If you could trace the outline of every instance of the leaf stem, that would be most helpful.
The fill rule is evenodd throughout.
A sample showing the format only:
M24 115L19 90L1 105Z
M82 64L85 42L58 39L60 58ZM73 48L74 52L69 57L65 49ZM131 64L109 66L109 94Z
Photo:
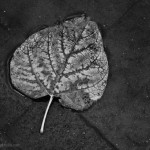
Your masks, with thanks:
M44 131L44 126L47 114L50 106L52 102L53 98L54 95L50 95L50 99L46 109L42 123L40 131L40 133L43 133Z

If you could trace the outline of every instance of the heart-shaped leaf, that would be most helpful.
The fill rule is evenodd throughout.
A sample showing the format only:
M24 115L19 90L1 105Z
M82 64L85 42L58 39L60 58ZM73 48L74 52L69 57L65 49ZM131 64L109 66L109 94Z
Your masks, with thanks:
M97 25L94 21L90 21L89 17L83 15L76 17L72 18L52 27L47 28L36 33L32 35L19 47L15 51L10 62L10 74L11 82L15 88L19 91L32 98L39 98L49 94L50 96L50 100L43 120L41 132L43 132L44 124L47 113L53 97L54 96L60 97L60 103L64 106L69 107L76 110L82 110L88 108L96 101L101 98L105 88L108 76L108 63L106 55L103 49L102 37L99 30Z

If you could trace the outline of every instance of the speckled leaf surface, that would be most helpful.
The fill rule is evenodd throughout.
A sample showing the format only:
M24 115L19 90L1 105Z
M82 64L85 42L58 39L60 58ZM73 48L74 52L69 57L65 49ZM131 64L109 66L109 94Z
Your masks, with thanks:
M0 48L0 104L0 142L1 149L9 149L34 150L41 149L70 150L74 149L91 150L148 150L150 147L150 86L150 82L149 78L150 74L149 66L150 62L149 43L149 31L150 9L149 0L117 1L108 0L106 1L101 0L95 1L76 1L78 0L69 1L55 0L57 1L37 0L23 0L15 1L6 0L0 2ZM9 73L6 69L6 62L19 45L25 41L31 33L35 33L44 27L53 26L59 17L61 21L66 16L75 14L80 11L84 11L93 20L100 25L103 42L108 58L109 66L109 79L104 93L101 99L92 107L86 111L82 112L73 111L64 107L60 107L60 104L55 97L49 112L45 126L45 131L43 135L38 133L41 121L46 105L47 98L43 97L33 101L29 98L24 97L20 95L9 86Z
M101 34L96 23L89 18L82 14L81 16L73 18L68 19L59 24L39 31L30 36L21 46L16 49L10 62L10 73L11 81L14 87L26 95L32 98L38 98L49 94L50 95L58 96L61 98L60 101L63 105L77 110L81 110L90 106L95 101L101 98L105 88L107 80L108 74L108 64L106 55L104 51L103 46Z

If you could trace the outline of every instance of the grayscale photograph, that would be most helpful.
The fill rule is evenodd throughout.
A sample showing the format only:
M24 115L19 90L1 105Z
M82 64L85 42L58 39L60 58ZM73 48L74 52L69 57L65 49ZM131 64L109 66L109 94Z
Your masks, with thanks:
M47 0L0 0L0 150L150 150L150 0Z

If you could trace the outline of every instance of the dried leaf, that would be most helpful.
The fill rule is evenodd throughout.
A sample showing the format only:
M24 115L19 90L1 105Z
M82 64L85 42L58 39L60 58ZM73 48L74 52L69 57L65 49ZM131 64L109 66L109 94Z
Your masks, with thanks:
M90 21L89 17L83 15L79 17L72 18L52 27L47 28L36 33L32 35L19 47L18 47L14 53L10 63L10 75L11 81L14 87L19 91L32 98L37 98L42 97L48 94L52 97L55 96L60 96L60 103L64 106L72 108L72 109L81 110L88 108L92 105L93 102L101 98L105 88L108 76L108 64L106 55L103 49L102 37L99 30L97 25L94 21Z

